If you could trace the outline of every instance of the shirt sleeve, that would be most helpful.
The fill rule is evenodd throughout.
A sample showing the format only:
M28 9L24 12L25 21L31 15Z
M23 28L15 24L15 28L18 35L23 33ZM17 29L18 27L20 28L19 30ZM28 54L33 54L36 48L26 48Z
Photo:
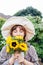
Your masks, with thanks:
M38 56L34 47L34 46L31 45L28 51L27 52L26 59L29 61L34 63L34 65L40 65L38 61Z
M9 62L9 60L5 61L2 65L10 65Z
M7 56L6 50L6 46L4 46L1 51L0 54L0 65L8 65Z

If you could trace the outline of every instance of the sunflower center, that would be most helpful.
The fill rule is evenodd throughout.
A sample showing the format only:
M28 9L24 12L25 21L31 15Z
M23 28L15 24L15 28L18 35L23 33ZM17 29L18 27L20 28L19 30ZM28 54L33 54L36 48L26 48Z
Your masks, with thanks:
M23 44L22 47L24 47Z
M16 42L12 42L12 46L16 47L15 46L17 45Z

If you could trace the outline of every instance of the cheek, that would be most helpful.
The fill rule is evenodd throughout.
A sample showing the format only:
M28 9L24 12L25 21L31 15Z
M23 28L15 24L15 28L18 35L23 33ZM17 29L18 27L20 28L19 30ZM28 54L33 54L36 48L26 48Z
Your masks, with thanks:
M21 33L22 36L24 36L24 33Z

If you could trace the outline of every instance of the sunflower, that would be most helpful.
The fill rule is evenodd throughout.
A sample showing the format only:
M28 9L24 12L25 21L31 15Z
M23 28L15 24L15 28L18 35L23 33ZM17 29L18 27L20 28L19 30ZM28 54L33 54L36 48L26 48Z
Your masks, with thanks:
M10 49L8 45L6 47L6 52L9 53L10 51Z
M28 49L27 44L25 43L20 43L19 48L23 51L27 51Z
M6 40L6 44L9 44L10 43L12 39L11 36L8 36Z
M16 35L16 39L23 39L23 36L19 36L21 35L17 36Z
M22 42L23 38L22 36L17 36L13 37L9 36L8 38L7 36L6 43L8 46L6 46L6 52L10 52L14 53L11 51L17 51L15 50L22 51L26 52L28 49L27 45L23 40ZM15 39L15 37L16 37L16 38ZM18 42L18 40L19 40L19 41Z
M13 48L15 50L18 48L19 44L17 40L12 40L10 43L10 48Z

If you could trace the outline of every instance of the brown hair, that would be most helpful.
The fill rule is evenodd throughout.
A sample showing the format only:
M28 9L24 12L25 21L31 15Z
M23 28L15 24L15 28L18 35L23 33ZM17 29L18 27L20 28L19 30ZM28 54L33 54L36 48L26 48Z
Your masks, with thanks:
M25 42L26 33L26 29L23 27L25 26L19 25L15 25L11 28L10 35L13 36L12 34L13 30L15 30L18 26L22 27L21 28L24 32L24 40Z

